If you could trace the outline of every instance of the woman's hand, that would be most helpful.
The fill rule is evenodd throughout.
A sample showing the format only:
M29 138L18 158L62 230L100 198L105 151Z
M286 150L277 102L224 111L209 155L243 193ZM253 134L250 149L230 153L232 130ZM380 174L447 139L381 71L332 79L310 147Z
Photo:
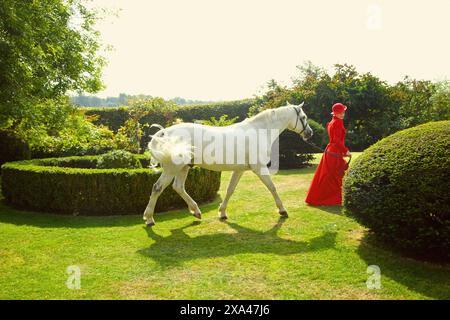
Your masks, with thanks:
M351 151L347 151L347 154L346 152L345 157L351 157L352 156L350 152Z

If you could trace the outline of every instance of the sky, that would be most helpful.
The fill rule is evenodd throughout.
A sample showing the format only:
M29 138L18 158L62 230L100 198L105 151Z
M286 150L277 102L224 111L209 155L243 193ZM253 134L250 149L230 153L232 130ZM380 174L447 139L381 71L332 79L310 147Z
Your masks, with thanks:
M108 64L105 68L103 78L106 89L96 94L101 97L115 96L121 93L158 96L168 99L178 96L188 99L221 101L248 98L264 92L266 83L271 79L288 86L293 78L298 75L297 66L309 61L330 71L335 63L346 63L354 65L359 72L370 72L391 83L402 80L405 75L420 79L441 80L450 78L450 0L440 0L260 0L93 0L90 7L103 8L118 14L108 15L96 25L101 34L102 42L112 46L113 50L106 53Z

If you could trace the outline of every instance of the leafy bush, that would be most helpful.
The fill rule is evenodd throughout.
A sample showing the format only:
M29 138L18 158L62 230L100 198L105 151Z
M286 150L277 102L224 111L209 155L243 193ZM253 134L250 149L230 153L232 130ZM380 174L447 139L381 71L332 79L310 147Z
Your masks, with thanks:
M327 144L328 142L328 134L326 130L322 125L311 119L308 119L308 123L313 131L313 136L307 141L309 142L323 150ZM301 152L304 153L320 153L321 151L314 147L309 144L305 143L302 138L300 141L301 147Z
M279 151L280 161L279 165L280 169L292 169L305 167L315 157L310 153L316 153L321 151L319 150L304 142L304 141L297 133L287 130L279 136ZM308 122L313 131L313 136L310 141L318 147L323 149L326 142L326 137L325 129L320 124L308 118Z
M214 126L227 126L233 124L238 118L239 117L235 117L231 119L228 119L228 115L226 114L222 114L219 119L215 119L217 118L214 116L209 119L211 120L202 120L201 123L205 125Z
M149 200L153 185L160 176L161 171L154 169L95 169L99 156L84 156L80 157L37 159L6 163L2 167L2 190L6 203L24 209L78 215L142 214ZM220 186L220 172L210 171L194 166L189 172L186 182L186 190L198 203L214 199ZM182 208L186 206L185 201L169 186L158 199L156 211L164 211L175 208ZM144 167L149 165L149 159L142 155L136 155Z
M369 228L377 238L409 253L421 257L450 259L450 203L449 199L450 181L450 121L440 121L425 124L398 132L380 141L368 149L353 162L343 184L344 203L347 213Z
M166 102L161 98L154 98L146 100L135 100L130 102L130 107L126 109L128 116L123 125L118 130L114 138L117 148L126 150L131 152L138 153L143 149L142 142L142 138L144 133L143 129L149 127L149 123L141 123L143 118L153 113L157 112L163 115L163 116L167 125L173 121L174 117L175 104L170 101Z
M33 117L23 119L13 130L16 135L20 137L29 144L32 158L94 154L98 154L106 152L113 149L113 132L104 126L97 126L93 124L97 117L92 115L85 115L84 111L74 107L68 103L68 99L60 99L56 100L49 100L43 101L35 106Z
M0 130L0 165L6 162L28 159L30 158L30 150L28 144L22 139L11 132L3 130Z
M97 163L97 168L101 169L124 168L128 168L133 169L142 168L140 161L132 153L122 150L115 150L108 153L99 156Z
M301 145L300 141L301 137L294 133L295 132L285 132L280 135L279 142L279 169L293 169L305 167L314 158L313 154L303 153L300 151Z
M434 82L427 80L417 80L406 77L403 81L398 83L391 88L391 95L396 101L399 108L399 126L402 128L408 128L431 121L450 120L450 81L446 80L442 81Z

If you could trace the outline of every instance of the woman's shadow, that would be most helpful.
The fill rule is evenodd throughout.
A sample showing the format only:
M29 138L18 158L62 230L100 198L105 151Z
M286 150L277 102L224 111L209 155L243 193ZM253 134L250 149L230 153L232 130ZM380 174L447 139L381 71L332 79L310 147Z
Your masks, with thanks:
M228 232L203 235L193 237L185 233L184 229L200 224L200 222L196 221L177 229L171 230L171 234L165 237L157 234L152 228L146 228L149 237L155 241L154 243L147 248L139 250L139 253L152 259L164 267L180 265L185 261L193 260L201 258L209 258L230 256L243 253L266 253L280 255L288 255L330 249L335 247L336 239L336 232L327 232L307 242L284 239L278 236L277 233L286 219L280 218L276 224L269 230L265 231L259 231L250 229L231 222L223 222L233 229Z

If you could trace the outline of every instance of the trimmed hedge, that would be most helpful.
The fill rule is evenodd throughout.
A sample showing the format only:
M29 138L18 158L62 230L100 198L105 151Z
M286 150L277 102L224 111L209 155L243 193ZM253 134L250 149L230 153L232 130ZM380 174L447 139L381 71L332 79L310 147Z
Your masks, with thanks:
M417 257L450 260L450 199L449 195L450 185L450 121L440 121L425 124L398 132L380 141L368 149L353 162L343 182L344 203L347 213L369 228L378 239Z
M61 158L37 159L6 163L1 167L2 175L2 191L6 201L10 205L23 209L77 215L141 214L147 205L153 185L159 177L161 172L157 169L95 169L97 164L98 156L84 156ZM214 199L220 186L220 172L210 171L194 166L189 172L186 182L186 191L198 202L204 202ZM156 207L157 212L187 206L181 198L169 185L159 198ZM144 167L148 167L150 161L143 155L136 155Z
M133 154L127 151L123 150L115 150L104 154L100 155L97 160L97 168L102 169L122 168L135 169L142 168L142 165L138 158Z

